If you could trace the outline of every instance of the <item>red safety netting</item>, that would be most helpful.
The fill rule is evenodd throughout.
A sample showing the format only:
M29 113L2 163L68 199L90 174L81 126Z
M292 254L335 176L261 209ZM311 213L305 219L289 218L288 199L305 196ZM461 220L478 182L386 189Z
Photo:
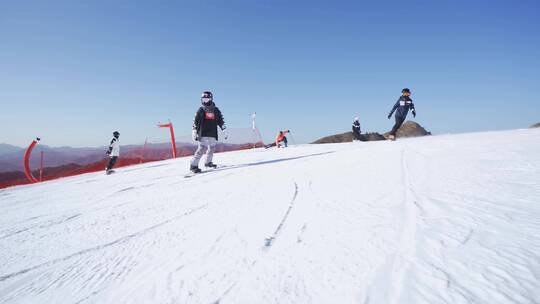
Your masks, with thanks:
M79 160L62 162L62 158L57 156L52 148L45 150L35 141L32 145L33 153L29 153L27 158L21 157L21 163L29 167L26 175L24 171L0 172L0 188L40 181L44 181L93 172L103 171L107 165L108 159L102 148L89 148ZM148 131L138 144L127 144L121 146L121 154L115 167L117 168L137 164L173 158L173 146L171 142L171 131L169 127L170 122L148 126ZM216 147L216 153L222 152L263 147L263 143L259 132L255 125L244 127L234 127L228 128L224 131L219 130L219 141ZM176 157L192 156L198 144L192 140L190 130L183 130L174 129ZM43 171L40 170L43 160Z

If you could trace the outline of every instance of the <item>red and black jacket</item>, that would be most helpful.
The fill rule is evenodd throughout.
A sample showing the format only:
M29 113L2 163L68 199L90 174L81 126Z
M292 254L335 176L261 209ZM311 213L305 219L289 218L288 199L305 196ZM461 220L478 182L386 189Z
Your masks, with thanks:
M199 108L195 116L194 120L193 129L196 130L199 137L212 137L218 140L218 133L217 129L218 125L221 129L224 129L224 125L225 123L221 112L218 107L217 108L213 102L209 105L205 105Z

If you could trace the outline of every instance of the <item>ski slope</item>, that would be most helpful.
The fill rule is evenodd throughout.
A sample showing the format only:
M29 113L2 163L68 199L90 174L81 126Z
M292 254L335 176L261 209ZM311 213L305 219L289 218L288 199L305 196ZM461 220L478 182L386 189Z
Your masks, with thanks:
M90 174L37 184L0 190L0 303L390 303L540 303L540 130L515 130L511 131L438 136L383 142L305 145L281 149L240 151L215 155L214 162L229 166L189 178L182 177L187 172L189 157L118 169L114 175Z

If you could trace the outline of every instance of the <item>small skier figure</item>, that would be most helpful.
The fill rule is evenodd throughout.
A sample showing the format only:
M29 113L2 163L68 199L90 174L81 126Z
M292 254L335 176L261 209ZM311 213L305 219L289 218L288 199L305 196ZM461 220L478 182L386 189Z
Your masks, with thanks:
M288 143L288 141L286 135L288 133L290 133L290 130L282 130L284 131L279 131L278 135L276 137L276 141L271 144L265 145L265 148L269 148L274 146L281 147L281 142L283 142L284 147L287 147Z
M413 109L412 110L413 117L417 116L416 115L415 107L413 101L410 97L411 93L407 87L402 90L402 94L388 115L388 119L390 119L395 110L396 111L395 120L395 124L389 134L388 138L391 140L395 140L397 131L401 126L405 120L409 110Z
M110 174L115 172L113 168L119 156L120 152L119 139L120 134L118 131L114 131L116 132L113 132L113 138L110 143L110 144L106 153L110 158L109 162L106 168L106 174Z
M194 173L200 173L199 162L206 150L205 168L216 168L217 166L212 162L214 149L218 139L218 132L217 127L219 126L224 131L226 128L222 113L213 101L213 94L209 91L203 91L201 98L202 105L196 113L193 124L192 137L194 141L198 141L198 147L191 161L190 167L190 171Z
M361 127L359 122L359 118L357 117L355 117L353 122L352 125L353 141L359 141L360 139Z

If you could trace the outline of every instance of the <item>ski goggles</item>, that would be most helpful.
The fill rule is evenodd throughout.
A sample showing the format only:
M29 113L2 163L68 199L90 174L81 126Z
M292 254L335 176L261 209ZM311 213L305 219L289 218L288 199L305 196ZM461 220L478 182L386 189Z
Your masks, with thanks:
M211 99L213 98L207 97L202 97L201 100L202 103L207 103L213 100Z

